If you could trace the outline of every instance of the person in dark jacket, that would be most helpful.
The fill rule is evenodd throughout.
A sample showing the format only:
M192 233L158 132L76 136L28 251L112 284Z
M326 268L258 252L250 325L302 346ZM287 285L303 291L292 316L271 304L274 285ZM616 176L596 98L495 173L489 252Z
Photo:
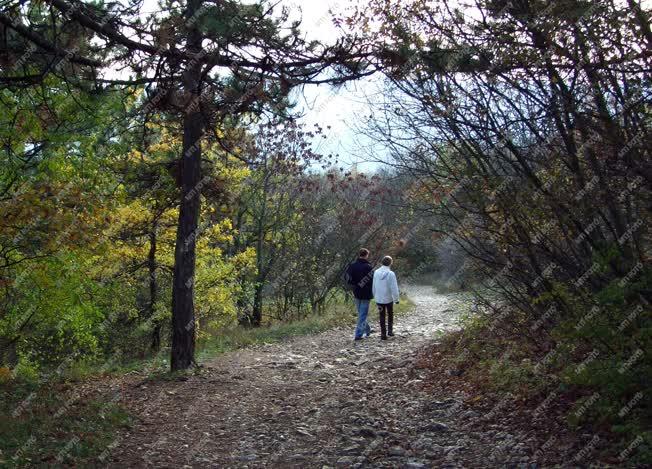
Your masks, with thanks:
M365 334L368 336L373 332L367 321L370 301L373 297L372 293L373 271L373 267L368 260L369 254L369 250L362 248L359 252L359 256L357 260L349 265L347 269L347 276L349 284L352 286L358 316L357 327L356 325L354 340L361 340Z

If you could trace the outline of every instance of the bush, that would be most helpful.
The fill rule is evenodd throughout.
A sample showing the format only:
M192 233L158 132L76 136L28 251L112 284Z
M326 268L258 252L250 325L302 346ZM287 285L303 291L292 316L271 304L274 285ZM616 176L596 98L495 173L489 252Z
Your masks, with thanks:
M39 371L40 369L37 362L32 360L25 356L22 356L19 361L17 365L14 369L14 375L16 380L23 381L29 383L36 383L39 381L40 375Z

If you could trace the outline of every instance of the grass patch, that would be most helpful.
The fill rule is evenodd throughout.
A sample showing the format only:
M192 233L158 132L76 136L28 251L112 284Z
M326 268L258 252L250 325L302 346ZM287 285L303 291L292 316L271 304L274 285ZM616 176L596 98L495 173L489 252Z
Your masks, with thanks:
M114 401L105 402L85 399L79 396L75 388L68 383L43 383L14 381L0 385L0 467L46 467L70 465L89 466L114 442L116 429L130 424L129 415Z

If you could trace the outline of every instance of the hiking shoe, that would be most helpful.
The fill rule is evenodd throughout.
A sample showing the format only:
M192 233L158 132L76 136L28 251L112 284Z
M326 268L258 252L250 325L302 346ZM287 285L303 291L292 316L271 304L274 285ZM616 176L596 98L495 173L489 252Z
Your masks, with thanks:
M376 332L375 329L371 329L367 332L366 336L367 334L367 338L368 337L372 334Z
M387 340L387 336L381 336L381 340Z
M386 335L393 337L394 335L394 333L392 332L388 332L388 334Z
M358 341L363 340L363 337L356 337L355 336L354 341Z

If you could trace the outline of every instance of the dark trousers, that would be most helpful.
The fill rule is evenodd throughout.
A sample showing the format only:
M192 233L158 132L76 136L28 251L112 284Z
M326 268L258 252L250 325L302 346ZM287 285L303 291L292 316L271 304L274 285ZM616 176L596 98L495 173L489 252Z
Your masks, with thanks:
M380 317L381 337L386 337L388 333L393 335L393 303L389 303L387 304L378 304L379 315ZM386 325L386 315L387 317L387 328Z

